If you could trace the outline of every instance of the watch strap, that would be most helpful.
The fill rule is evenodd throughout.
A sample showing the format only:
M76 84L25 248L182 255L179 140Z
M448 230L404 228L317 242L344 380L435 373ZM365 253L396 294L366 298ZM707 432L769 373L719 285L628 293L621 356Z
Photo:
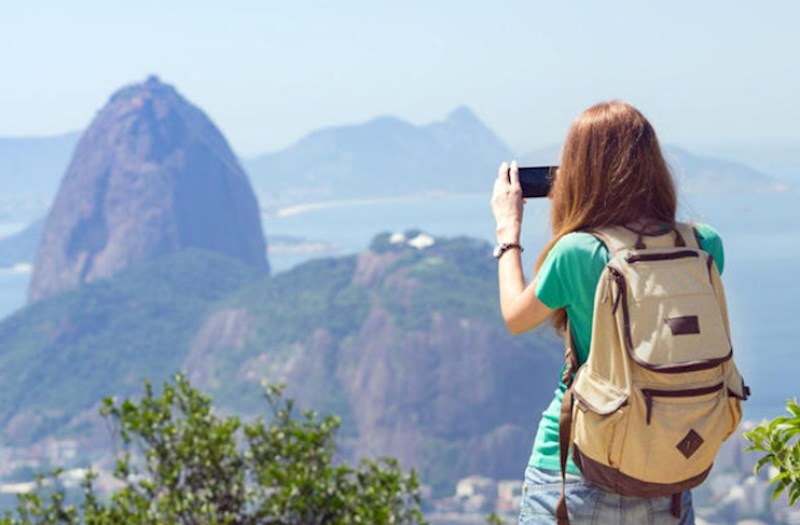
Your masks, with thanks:
M496 259L500 259L504 253L512 249L519 249L520 253L524 251L524 248L520 244L516 243L503 243L498 245L495 249L495 253L494 255Z

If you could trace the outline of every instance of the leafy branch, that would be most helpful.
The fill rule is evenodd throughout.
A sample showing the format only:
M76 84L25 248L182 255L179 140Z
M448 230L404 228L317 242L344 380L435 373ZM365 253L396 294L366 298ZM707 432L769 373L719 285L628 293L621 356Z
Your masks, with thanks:
M800 498L800 442L798 438L800 434L800 406L795 398L787 402L788 416L779 416L771 421L765 422L745 433L745 437L753 444L745 450L765 453L755 465L754 472L758 473L764 466L771 465L777 470L777 474L771 479L771 484L775 485L772 497L773 502L782 492L787 492L790 505L794 505Z
M338 417L307 411L297 416L294 401L283 397L283 386L267 386L265 392L270 422L259 419L245 425L236 417L221 417L213 412L211 399L193 388L183 375L175 375L173 382L166 382L158 396L147 381L140 401L104 399L101 412L118 434L124 449L118 456L114 475L122 487L108 497L99 495L95 483L97 474L90 470L83 483L83 501L78 505L67 504L64 490L58 483L60 470L38 478L35 491L19 496L16 512L6 511L0 525L115 525L121 523L133 525L347 525L364 524L421 525L425 523L420 507L419 483L415 472L404 473L395 459L363 460L355 467L335 462L336 448L335 436L340 424Z

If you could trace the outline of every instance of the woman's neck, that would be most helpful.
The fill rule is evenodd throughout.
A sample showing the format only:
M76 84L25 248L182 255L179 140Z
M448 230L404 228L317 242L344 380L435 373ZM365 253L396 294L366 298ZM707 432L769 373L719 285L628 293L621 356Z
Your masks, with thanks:
M633 231L640 232L644 232L647 234L659 234L663 232L666 224L664 221L649 217L642 217L624 224L625 227ZM670 228L666 228L667 232Z
M641 229L649 225L654 224L660 224L663 222L656 219L649 217L641 217L633 221L626 223L626 226L636 229Z

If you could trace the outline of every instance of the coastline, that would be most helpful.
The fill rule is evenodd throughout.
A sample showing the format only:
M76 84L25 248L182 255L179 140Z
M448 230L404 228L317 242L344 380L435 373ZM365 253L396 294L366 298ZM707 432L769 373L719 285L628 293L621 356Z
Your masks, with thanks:
M8 266L0 266L0 275L27 275L32 274L33 268L33 264L26 262L21 262Z
M15 222L0 222L0 240L4 240L14 236L20 233L26 229L32 223L28 222Z
M274 209L262 209L262 214L276 218L284 218L309 212L324 209L360 206L367 206L379 204L392 204L408 202L418 202L426 200L453 200L477 198L485 194L473 193L441 193L437 192L412 195L362 198L358 199L348 199L320 201L296 204Z

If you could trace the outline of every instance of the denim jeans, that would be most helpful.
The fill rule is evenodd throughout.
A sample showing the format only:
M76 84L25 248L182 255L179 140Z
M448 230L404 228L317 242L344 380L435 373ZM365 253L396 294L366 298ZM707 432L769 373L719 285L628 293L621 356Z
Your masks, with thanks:
M682 493L681 506L681 519L676 519L672 514L672 497L642 498L621 496L604 490L588 482L581 475L567 474L566 492L567 504L571 524L576 525L598 524L605 525L693 525L695 521L690 491ZM525 475L519 519L519 525L556 524L555 510L561 494L562 484L560 472L540 469L528 465Z

